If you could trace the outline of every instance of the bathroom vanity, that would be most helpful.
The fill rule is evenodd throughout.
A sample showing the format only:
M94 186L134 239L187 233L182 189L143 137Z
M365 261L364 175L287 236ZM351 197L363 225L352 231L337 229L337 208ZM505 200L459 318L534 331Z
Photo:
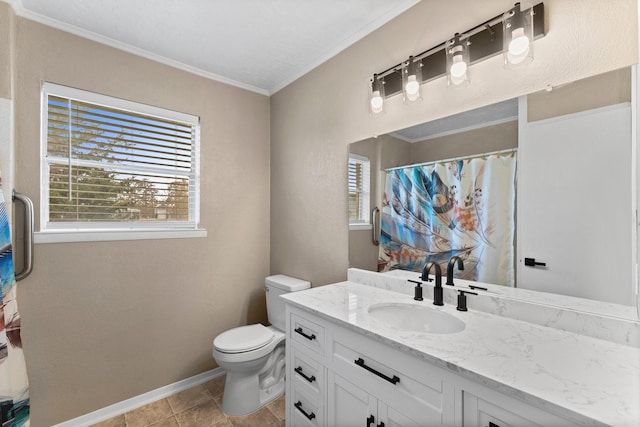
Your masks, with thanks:
M468 312L456 311L455 289L466 289L465 284L445 288L445 306L437 307L432 304L432 286L426 284L424 301L414 301L412 285L404 279L383 274L364 272L376 285L357 283L350 271L349 281L283 296L287 304L287 426L458 426L471 427L608 425L623 426L640 425L640 348L504 316L505 310L499 314L475 309L471 295ZM637 333L638 323L630 322L631 335ZM388 290L402 285L402 292ZM503 308L511 302L507 299L501 302ZM486 297L481 290L478 301Z

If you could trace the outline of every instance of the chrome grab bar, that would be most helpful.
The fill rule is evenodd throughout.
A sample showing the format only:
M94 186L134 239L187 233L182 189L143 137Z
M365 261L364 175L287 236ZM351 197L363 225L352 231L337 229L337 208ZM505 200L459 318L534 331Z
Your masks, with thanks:
M24 269L20 272L15 272L15 278L17 282L25 278L32 272L33 264L33 244L34 222L34 214L33 216L34 209L32 200L27 196L12 190L12 201L15 202L17 200L23 203L25 211L24 238Z
M373 235L372 236L373 244L377 246L380 242L378 236L379 236L378 231L378 222L377 220L379 216L380 210L377 206L372 211L371 215L372 231Z

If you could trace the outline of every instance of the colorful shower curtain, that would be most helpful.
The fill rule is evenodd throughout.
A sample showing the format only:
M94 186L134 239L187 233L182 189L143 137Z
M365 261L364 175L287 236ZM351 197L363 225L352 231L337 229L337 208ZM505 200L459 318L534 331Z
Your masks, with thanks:
M1 178L0 179L0 280L2 291L0 298L0 416L1 426L20 427L29 425L30 404L28 383L20 333L20 320L16 298L16 284L13 265L10 228L7 215L7 208L2 191Z
M456 255L464 260L464 270L455 275L469 280L514 286L515 188L516 150L501 152L476 157L387 170L382 212L379 257L379 265L383 271L395 269L422 271L426 262L434 261L440 264L444 274L450 257Z

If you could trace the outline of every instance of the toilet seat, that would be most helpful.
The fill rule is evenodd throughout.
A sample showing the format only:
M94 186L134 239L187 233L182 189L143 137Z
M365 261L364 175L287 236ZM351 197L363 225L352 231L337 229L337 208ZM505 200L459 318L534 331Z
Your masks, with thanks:
M232 354L252 351L268 345L274 338L274 332L270 329L261 324L253 324L239 327L223 332L215 338L213 343L215 349L223 353L228 353Z

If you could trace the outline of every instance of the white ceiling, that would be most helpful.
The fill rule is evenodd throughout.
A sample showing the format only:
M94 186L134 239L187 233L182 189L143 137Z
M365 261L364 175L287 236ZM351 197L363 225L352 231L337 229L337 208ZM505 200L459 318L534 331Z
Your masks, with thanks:
M392 136L412 143L434 138L467 131L500 123L518 120L518 99L515 98L461 113L410 127L391 133Z
M18 15L207 77L264 94L273 94L412 6L420 0L4 0L12 4Z

